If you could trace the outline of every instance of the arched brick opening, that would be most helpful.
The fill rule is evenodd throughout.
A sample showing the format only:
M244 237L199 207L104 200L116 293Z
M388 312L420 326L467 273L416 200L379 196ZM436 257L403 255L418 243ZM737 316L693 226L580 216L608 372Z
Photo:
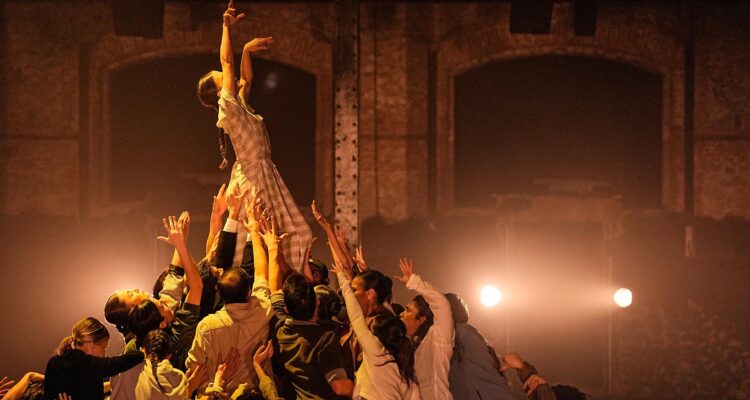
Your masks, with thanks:
M110 194L111 177L110 112L108 101L110 91L109 84L112 74L122 68L159 59L204 54L216 54L218 59L218 43L221 33L205 30L182 32L178 35L165 34L165 39L154 40L108 35L92 46L89 56L89 107L88 136L89 202L89 209L92 216L106 215L115 210L129 209L131 205L117 202ZM315 76L316 81L315 142L316 167L314 172L317 189L315 196L326 204L332 204L333 181L332 144L332 90L331 43L321 39L322 35L312 35L308 32L294 30L286 26L282 42L276 41L276 45L272 50L261 55L263 59L292 66ZM235 37L251 37L249 32L234 33ZM206 148L207 153L215 150Z
M601 58L646 70L662 77L662 208L678 211L683 207L683 159L684 155L683 142L684 130L683 125L684 91L683 49L679 41L648 21L638 24L622 25L617 23L615 13L609 15L605 9L599 11L599 28L595 37L578 37L573 34L572 12L567 5L556 4L553 15L552 28L550 35L521 35L511 34L505 25L490 22L465 28L458 34L447 36L436 44L437 62L437 115L436 166L437 188L436 192L438 211L449 214L471 209L457 208L454 196L455 94L454 82L456 77L479 66L518 58L549 55L565 55Z

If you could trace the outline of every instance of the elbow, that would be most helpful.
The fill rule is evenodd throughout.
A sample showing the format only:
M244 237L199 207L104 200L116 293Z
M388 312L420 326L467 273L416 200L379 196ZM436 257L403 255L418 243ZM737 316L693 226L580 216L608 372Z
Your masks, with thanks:
M353 391L354 385L352 380L348 379L342 379L336 380L331 382L332 389L336 395L341 396L350 397L353 395Z

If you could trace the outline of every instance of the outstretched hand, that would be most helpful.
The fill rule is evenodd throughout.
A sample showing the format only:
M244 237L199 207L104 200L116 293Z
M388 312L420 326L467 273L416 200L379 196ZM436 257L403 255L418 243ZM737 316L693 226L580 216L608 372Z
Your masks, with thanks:
M529 397L531 397L531 394L541 385L547 384L546 380L540 376L536 374L532 374L526 381L524 384L524 388L525 388Z
M254 354L253 359L253 366L260 368L264 362L271 358L274 352L274 351L271 339L267 343L261 344Z
M189 216L187 219L187 223L180 223L175 216L170 216L163 219L163 223L167 236L158 236L157 239L164 242L172 245L176 247L186 247L186 235L185 231L189 224Z
M363 246L359 245L355 250L355 254L353 258L354 261L359 268L360 272L364 272L370 269L368 267L364 258L363 250Z
M255 53L260 51L267 50L269 44L273 43L273 37L264 37L262 38L254 38L246 43L243 48L243 52Z
M249 191L247 188L240 192L239 186L236 186L234 191L230 192L227 196L226 200L229 213L229 218L236 220L239 216L241 208L242 209L244 201Z
M223 24L228 27L232 27L246 16L244 12L238 15L236 14L236 10L234 7L234 1L230 0L227 9L223 15Z
M219 217L223 215L226 211L228 207L225 194L226 188L227 186L225 182L220 188L217 194L213 197L212 212L212 216Z
M326 219L319 211L316 204L315 200L314 199L311 205L312 211L315 218L319 225L327 232L331 230L331 228L330 224Z
M501 367L501 371L505 371L511 368L516 369L520 369L524 367L524 362L517 352L511 352L504 355L501 360L502 365Z
M4 397L4 395L8 392L15 382L12 380L8 380L10 379L6 376L1 379L0 380L0 396Z
M412 275L413 273L413 262L411 259L401 258L399 261L399 266L401 270L402 275L394 275L394 278L403 283L406 284Z
M286 233L282 233L281 235L277 235L276 226L276 222L275 218L272 214L269 218L261 218L258 222L258 232L261 236L269 251L271 248L278 247L279 242L285 238L290 234Z

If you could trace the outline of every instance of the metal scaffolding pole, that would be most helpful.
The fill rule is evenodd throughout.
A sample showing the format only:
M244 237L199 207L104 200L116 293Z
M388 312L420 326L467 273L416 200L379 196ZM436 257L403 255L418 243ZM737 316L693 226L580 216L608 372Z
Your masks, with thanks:
M336 0L335 5L336 14L334 60L335 110L335 222L349 228L348 230L350 243L358 243L359 234L359 199L358 184L359 172L358 168L359 98L359 0Z

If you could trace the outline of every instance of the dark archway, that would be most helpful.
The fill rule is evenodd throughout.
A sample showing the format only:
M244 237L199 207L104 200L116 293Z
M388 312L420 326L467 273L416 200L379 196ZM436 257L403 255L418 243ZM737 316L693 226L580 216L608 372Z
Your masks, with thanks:
M552 55L508 60L485 65L457 76L455 82L455 197L457 205L467 207L492 205L491 195L496 193L545 194L547 189L538 181L563 179L608 182L610 187L597 194L621 194L626 208L657 208L661 206L662 143L662 79L660 75L625 64L598 58Z
M195 96L197 79L209 70L218 68L218 57L213 54L201 54L160 59L129 66L111 73L109 97L110 110L111 198L116 201L137 201L155 193L193 190L200 177L219 173L217 166L220 161L217 142L216 111L202 107ZM306 72L281 63L253 58L254 78L250 103L264 118L273 147L273 159L298 203L307 205L315 196L315 159L316 77Z

